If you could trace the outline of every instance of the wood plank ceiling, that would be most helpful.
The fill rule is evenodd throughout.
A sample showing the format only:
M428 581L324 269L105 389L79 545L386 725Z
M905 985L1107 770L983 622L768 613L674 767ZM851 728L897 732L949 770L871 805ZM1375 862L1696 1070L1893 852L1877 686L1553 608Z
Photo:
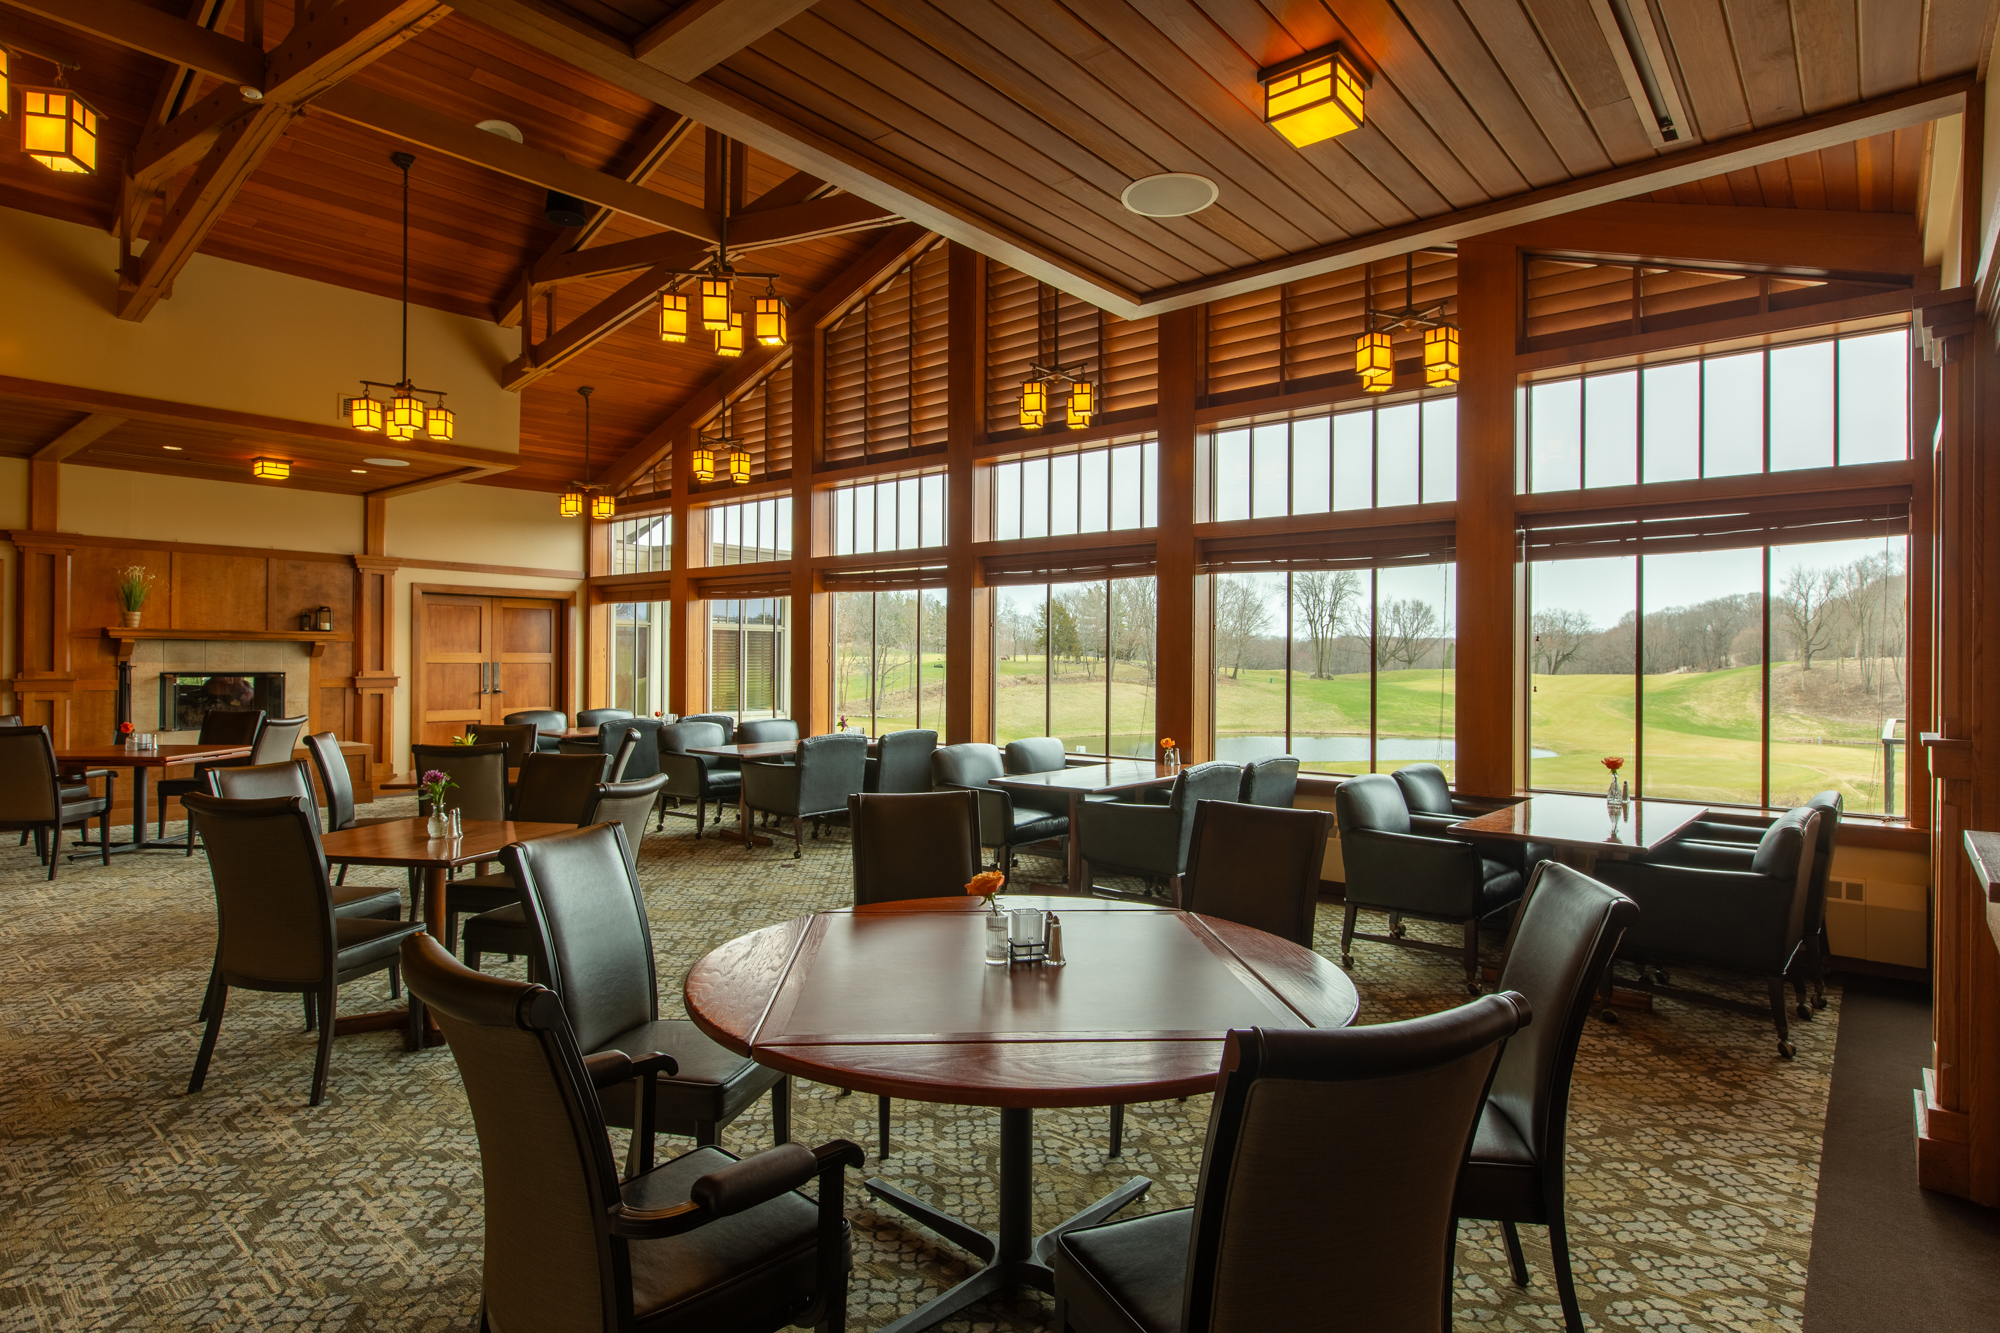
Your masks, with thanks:
M1631 182L1618 197L1775 207L1914 212L1924 149L1920 115L1979 65L1999 0L1656 0L1624 3L1651 34L1676 140L1664 140L1608 0L1476 0L1398 6L1386 0L818 0L703 72L682 69L658 43L689 12L663 0L461 0L447 16L353 74L352 86L397 97L459 125L499 118L520 128L529 146L613 175L663 116L681 111L748 144L746 199L805 170L1109 306L1180 303L1311 266L1350 267L1367 245L1409 248L1409 235L1545 192ZM257 168L201 245L201 252L390 296L398 290L398 139L310 106ZM420 147L412 182L411 299L478 318L505 316L524 270L558 241L538 186ZM701 341L667 346L638 318L524 388L521 468L496 482L549 489L577 475L582 443L578 384L593 383L594 453L603 465L669 416L723 369ZM166 62L0 3L0 38L76 57L69 80L103 112L103 161L123 163L149 120ZM1257 69L1338 39L1373 72L1364 128L1300 151L1262 124ZM62 177L0 152L0 203L111 228L121 173ZM781 272L780 291L798 306L869 247L866 230L757 251L752 264ZM1149 219L1125 211L1118 196L1131 180L1164 171L1194 171L1219 183L1220 202L1191 218ZM1753 163L1704 168L1718 145L1857 107L1889 119L1794 150L1788 138ZM696 128L641 187L684 205L708 202L703 132ZM552 295L557 325L621 289L629 274L568 284ZM598 245L655 234L654 225L620 214L595 237ZM265 0L265 49L291 28L293 0ZM219 32L242 38L243 15L225 0ZM20 57L16 79L36 82L43 62ZM188 0L145 0L178 20ZM549 307L537 301L537 337L547 334Z

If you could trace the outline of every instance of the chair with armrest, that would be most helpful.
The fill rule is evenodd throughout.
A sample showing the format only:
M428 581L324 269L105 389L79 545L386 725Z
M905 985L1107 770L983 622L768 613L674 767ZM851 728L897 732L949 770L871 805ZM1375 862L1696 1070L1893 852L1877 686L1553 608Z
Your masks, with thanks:
M1345 906L1341 943L1342 966L1352 969L1351 943L1356 938L1442 953L1462 953L1468 991L1479 993L1478 932L1483 921L1511 909L1521 895L1524 879L1515 867L1483 855L1471 842L1449 836L1416 834L1399 784L1388 774L1374 773L1347 779L1336 790L1335 804L1345 879ZM1400 919L1407 916L1461 925L1465 936L1462 949L1407 937ZM1390 913L1390 933L1372 934L1355 930L1358 911L1365 909Z
M1642 973L1634 988L1707 1006L1761 1017L1758 1006L1708 992L1666 983L1649 971L1659 962L1684 963L1758 977L1766 982L1780 1056L1793 1059L1784 984L1801 951L1823 811L1807 805L1787 812L1765 832L1746 869L1712 869L1655 861L1598 861L1595 876L1634 900L1642 913L1625 938L1617 956L1635 961Z
M1530 1020L1527 1001L1512 993L1479 998L1450 1011L1399 1022L1331 1030L1235 1030L1227 1034L1194 1206L1064 1232L1053 1246L1055 1329L1063 1333L1181 1333L1185 1330L1313 1329L1318 1333L1446 1333L1450 1326L1454 1192L1503 1043ZM1325 1141L1367 1143L1366 1154L1328 1153L1311 1146Z
M795 842L794 859L802 857L805 819L845 812L848 795L861 792L865 775L866 739L858 735L831 734L804 738L798 744L795 763L746 762L742 769L743 804L751 811L765 811L791 819Z
M776 742L795 741L800 739L800 728L795 720L787 718L762 718L742 721L737 724L734 743L744 745Z
M1009 776L1059 771L1068 766L1066 749L1061 739L1052 736L1017 739L1007 743L1004 749L1005 774ZM1014 804L1038 809L1067 818L1069 806L1068 797L1063 791L1020 791L1013 794ZM1094 796L1086 799L1111 800L1109 796Z
M932 755L933 788L939 790L962 788L973 791L979 803L979 842L997 849L995 868L1011 878L1015 852L1026 845L1069 837L1067 807L1059 814L1015 803L1014 793L988 785L991 779L1006 775L1001 751L996 746L980 743L964 743L937 748Z
M1830 951L1825 928L1826 892L1844 810L1844 799L1838 791L1828 790L1815 795L1803 804L1821 812L1800 955L1792 976L1798 1000L1796 1016L1810 1021L1813 1010L1826 1008L1824 977ZM1722 870L1748 870L1758 844L1775 821L1771 816L1710 812L1708 817L1690 824L1680 835L1654 852L1646 860ZM1804 986L1811 981L1812 995L1809 1008Z
M701 1146L716 1144L720 1130L769 1090L777 1143L789 1141L789 1081L783 1074L724 1049L686 1019L661 1020L652 940L644 898L619 824L601 824L505 847L502 860L520 888L541 974L566 1004L580 1048L591 1053L616 1049L666 1052L679 1063L675 1076L656 1076L659 1131L693 1135ZM603 1104L607 1122L624 1128L636 1125L636 1099L630 1087L607 1091ZM652 1137L635 1134L633 1146L637 1170L652 1165Z
M596 739L565 740L559 750L566 755L599 753L611 757L613 761L606 780L640 779L658 771L658 737L665 724L658 718L624 718L608 720L599 724ZM617 760L622 751L624 757L622 767Z
M1418 763L1397 770L1391 775L1403 793L1413 832L1430 836L1451 836L1447 831L1453 824L1503 808L1512 802L1455 795L1442 769L1436 764ZM1553 857L1553 848L1546 844L1475 838L1469 840L1487 858L1512 866L1525 877L1533 872L1536 865Z
M627 853L636 874L636 860L648 817L666 782L665 774L656 774L644 780L619 783L597 783L591 790L579 827L615 822L624 829ZM535 947L517 891L514 900L469 918L460 929L466 965L478 969L483 953L528 956L532 972Z
M673 1058L641 1044L584 1055L563 1004L544 986L487 976L462 967L432 939L419 936L403 947L410 988L435 1014L459 1069L480 1141L485 1224L480 1328L500 1330L601 1330L606 1333L700 1329L724 1333L767 1333L791 1322L837 1333L844 1328L850 1253L844 1210L844 1170L863 1163L859 1147L838 1139L812 1149L789 1142L744 1160L707 1145L620 1182L600 1101L675 1070ZM817 1203L797 1192L817 1182Z
M577 715L576 727L584 729L601 727L604 722L630 719L635 716L631 710L607 707L581 710Z
M213 709L203 714L196 743L201 745L230 746L254 746L265 723L266 717L264 710ZM168 801L189 793L204 793L210 790L203 766L198 766L190 777L169 779L163 771L155 786L157 837L164 841ZM288 753L283 756L272 756L263 762L275 762L280 758L290 758Z
M1548 1227L1555 1279L1568 1333L1584 1333L1570 1269L1565 1212L1565 1151L1567 1107L1575 1056L1595 992L1622 937L1639 913L1629 898L1580 872L1555 862L1543 862L1531 880L1511 928L1497 989L1525 995L1537 1021L1510 1039L1501 1056L1459 1185L1455 1210L1457 1217L1500 1222L1515 1285L1526 1287L1529 1278L1516 1227L1524 1222Z
M725 713L708 713L684 716L679 720L684 723L706 723L718 726L723 730L723 738L720 744L725 745L737 743L736 738L737 721L734 715Z
M316 832L320 831L318 807L304 761L290 760L281 763L213 769L209 774L213 795L226 800L265 800L295 796L301 798L305 809L313 813ZM395 920L402 915L402 898L399 890L359 885L350 887L336 881L329 890L335 917L362 917Z
M1240 791L1241 769L1231 762L1213 761L1184 768L1176 777L1165 805L1085 802L1079 806L1076 836L1080 838L1086 885L1093 870L1106 869L1165 880L1169 903L1180 906L1197 803L1203 800L1233 802Z
M472 738L474 744L504 744L508 751L507 767L518 768L529 754L538 752L540 736L537 728L530 724L468 723L464 734Z
M913 728L886 732L877 739L875 756L867 759L864 790L871 793L922 793L932 790L931 756L937 748L937 734L934 730Z
M713 722L686 720L663 728L659 734L659 768L668 779L663 794L677 806L683 801L693 801L696 806L691 817L678 809L668 810L663 802L660 819L661 827L668 812L696 820L696 839L700 838L707 822L707 805L712 800L717 806L715 821L720 824L723 804L733 802L740 788L741 774L737 768L725 768L720 757L687 753L690 748L712 747L727 744L725 730Z
M327 867L309 797L284 796L260 800L232 800L190 792L183 799L205 845L218 911L217 951L201 1012L206 1026L188 1087L189 1096L201 1091L213 1056L230 987L309 995L308 1019L316 1019L320 1034L309 1103L320 1106L325 1095L340 984L398 967L400 942L424 929L422 923L370 917L335 916ZM409 1008L409 1039L414 1043L422 1036L422 1004L413 998Z
M1295 804L1300 762L1295 756L1281 755L1254 760L1243 766L1238 801L1244 804L1288 808Z
M502 723L513 725L528 725L536 730L536 749L541 752L556 752L560 741L560 734L570 726L564 713L553 710L523 710L503 715Z
M91 818L99 820L100 861L109 866L110 846L108 827L113 794L109 777L104 797L91 796L88 786L65 785L59 773L50 732L42 726L0 727L0 828L33 834L38 855L48 866L47 879L55 880L63 854L61 849L63 829L86 826Z
M287 718L264 717L251 744L251 752L248 756L199 765L195 769L194 779L200 782L203 793L212 790L210 777L214 771L222 768L285 763L291 762L309 718L302 716ZM191 856L196 843L195 831L191 820L187 829L186 855Z
M522 764L510 815L518 823L580 824L593 802L595 786L603 782L611 757L600 753L551 755L535 752ZM505 870L452 879L446 901L446 948L456 948L460 917L485 913L519 902L519 889Z

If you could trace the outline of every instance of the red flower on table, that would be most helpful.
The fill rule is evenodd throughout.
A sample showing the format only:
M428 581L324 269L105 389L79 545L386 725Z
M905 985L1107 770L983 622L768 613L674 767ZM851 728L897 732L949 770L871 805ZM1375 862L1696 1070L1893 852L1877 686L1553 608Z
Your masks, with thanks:
M129 735L134 731L134 727L131 722L127 721L119 723L119 730L121 734Z
M1607 756L1600 761L1607 769L1615 775L1625 764L1625 758L1621 756Z

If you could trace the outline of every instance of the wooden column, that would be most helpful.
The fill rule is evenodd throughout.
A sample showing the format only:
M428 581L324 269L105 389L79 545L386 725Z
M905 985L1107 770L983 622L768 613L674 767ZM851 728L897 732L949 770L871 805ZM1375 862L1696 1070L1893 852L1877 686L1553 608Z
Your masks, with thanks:
M34 459L29 462L29 501L28 510L29 528L34 531L53 532L59 528L60 462L52 459Z
M578 613L581 619L581 683L572 709L609 706L610 702L610 658L612 605L595 601L587 583L579 600ZM586 577L609 574L610 523L585 519L582 544Z
M990 506L983 502L983 470L977 466L973 450L984 438L983 388L985 355L984 258L966 247L951 243L948 253L949 308L947 525L946 706L942 740L946 744L992 740L990 607L980 565L973 553L973 543L985 538Z
M700 546L694 534L695 513L691 501L692 431L683 431L671 442L673 499L670 541L671 593L668 607L670 664L666 710L686 717L706 710L706 645L701 613L704 608L693 598L693 569Z
M6 534L17 550L16 625L16 675L12 682L14 705L28 725L47 725L57 747L79 742L100 743L110 738L71 736L71 714L76 682L72 664L71 609L73 547L51 532L16 531Z
M1211 750L1209 694L1212 677L1206 647L1204 596L1208 580L1196 578L1197 548L1195 533L1196 424L1195 411L1202 361L1203 307L1191 307L1159 317L1159 375L1156 681L1156 737L1173 737L1190 763L1210 758Z
M792 477L793 523L789 638L790 716L797 720L802 735L822 734L833 729L827 665L830 661L830 609L813 556L826 553L815 542L828 536L826 524L815 522L814 474L823 446L822 376L824 325L817 317L811 326L797 331L790 372L793 376L793 426Z
M395 695L401 680L395 671L394 579L402 560L373 553L355 555L353 704L348 738L375 746L374 757L382 772L400 772L399 756L394 753ZM380 535L371 522L371 539Z
M1459 244L1458 311L1461 327L1462 378L1458 390L1458 416L1456 750L1456 786L1468 794L1506 796L1523 786L1523 697L1516 683L1521 571L1516 568L1514 498L1516 487L1515 358L1519 282L1517 250L1511 245L1473 239Z

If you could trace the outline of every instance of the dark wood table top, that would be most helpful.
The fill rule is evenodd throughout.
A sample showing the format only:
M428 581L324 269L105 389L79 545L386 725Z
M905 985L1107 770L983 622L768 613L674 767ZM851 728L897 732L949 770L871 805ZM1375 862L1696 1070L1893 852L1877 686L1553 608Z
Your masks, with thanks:
M408 819L324 833L322 843L327 860L339 863L439 869L498 859L498 852L508 844L575 830L574 824L466 820L459 838L430 839L426 831L427 820L419 816Z
M1131 790L1172 783L1182 768L1148 760L1112 760L1105 762L1071 765L1062 769L1039 773L1011 774L989 780L989 785L1003 788L1040 789L1092 792Z
M1080 898L1007 895L1002 906L1053 908L1062 918L1068 966L990 966L984 959L984 927L977 898L938 899L823 912L753 932L712 951L691 969L684 987L687 1007L696 1024L725 1047L788 1073L869 1093L951 1104L1014 1107L1094 1106L1192 1095L1213 1089L1226 1031L1240 1027L1297 1028L1345 1026L1356 1016L1359 995L1344 973L1314 952L1253 928L1151 905Z
M544 730L538 731L538 735L565 740L574 740L597 739L600 734L599 727L574 727L553 731Z
M1449 831L1455 835L1526 842L1533 841L1602 852L1611 849L1648 852L1667 842L1704 814L1704 807L1681 802L1636 799L1627 803L1624 817L1613 823L1604 797L1541 793L1499 810L1451 825Z
M72 746L56 749L56 758L59 764L135 768L163 768L218 761L248 756L251 752L250 745L167 744L153 750L141 751L120 745Z
M765 742L744 743L707 747L688 747L686 753L749 761L755 761L789 756L795 754L800 743L797 739ZM877 738L867 738L867 746L871 751L876 748Z
M415 791L420 783L420 776L416 771L391 775L386 778L377 780L375 786L378 791ZM518 782L520 770L517 766L506 769L506 781L511 786Z

